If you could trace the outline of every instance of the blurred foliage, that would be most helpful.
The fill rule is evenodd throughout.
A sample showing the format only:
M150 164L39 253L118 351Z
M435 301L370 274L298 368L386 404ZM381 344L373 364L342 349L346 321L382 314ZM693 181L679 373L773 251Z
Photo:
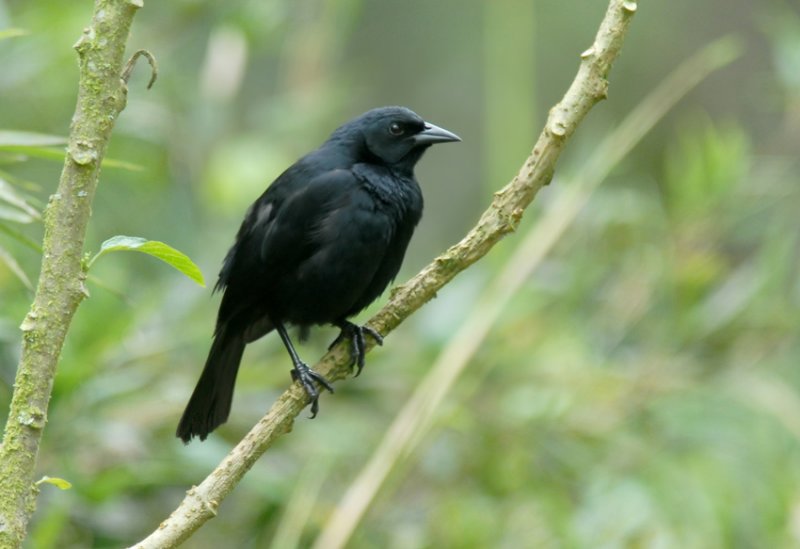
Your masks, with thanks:
M559 167L572 172L607 132L684 57L719 36L735 31L747 46L744 57L688 95L611 176L514 301L452 393L435 429L393 474L351 542L353 547L792 547L800 545L800 172L797 153L800 140L800 10L788 1L643 2L611 78L610 99L592 112ZM565 90L606 6L590 0L485 3L475 0L382 2L180 1L145 4L135 21L129 49L147 48L159 58L159 81L146 92L147 70L138 67L108 154L125 165L105 166L87 241L88 252L116 233L167 241L193 258L212 281L246 207L283 168L322 140L335 125L372 106L401 103L460 134L465 143L435 151L419 167L427 209L400 278L413 273L473 224L491 191L515 175L547 110ZM114 254L98 263L62 355L40 461L41 474L70 481L69 491L43 483L29 547L117 547L132 543L156 527L193 483L199 482L289 383L289 362L277 338L269 337L247 351L230 422L204 443L182 446L172 433L207 353L218 298L141 254ZM325 397L319 419L299 422L256 466L189 547L266 547L275 539L310 543L399 408L515 245L511 236L481 263L463 275L370 355L366 372ZM74 108L77 70L72 46L91 13L91 2L0 0L0 420L6 412L19 351L19 325L32 298L24 280L35 281L42 227L37 215L56 186L61 161L39 151L60 146ZM522 224L525 231L561 190L558 173ZM309 362L320 356L336 331L320 328L301 352Z

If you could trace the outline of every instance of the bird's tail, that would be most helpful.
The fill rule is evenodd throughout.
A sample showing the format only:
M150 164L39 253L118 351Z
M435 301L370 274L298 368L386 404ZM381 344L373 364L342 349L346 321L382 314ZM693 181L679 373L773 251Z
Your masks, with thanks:
M216 334L202 373L178 425L176 436L186 444L196 435L203 441L210 432L226 421L230 412L236 378L245 345L244 336L240 333L233 334L223 327Z

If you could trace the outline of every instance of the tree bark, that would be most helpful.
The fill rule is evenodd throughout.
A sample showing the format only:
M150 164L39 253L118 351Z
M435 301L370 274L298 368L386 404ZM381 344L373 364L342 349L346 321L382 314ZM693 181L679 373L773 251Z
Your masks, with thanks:
M82 262L85 235L102 162L116 118L125 106L127 89L122 77L124 52L134 14L142 4L142 0L96 0L92 21L75 45L79 62L79 89L76 109L71 125L66 157L57 192L51 196L45 211L42 265L34 301L20 328L23 333L22 351L0 454L0 547L19 547L25 538L28 522L35 508L35 500L38 490L34 482L36 463L58 360L69 325L78 306L87 294L84 284L85 274Z

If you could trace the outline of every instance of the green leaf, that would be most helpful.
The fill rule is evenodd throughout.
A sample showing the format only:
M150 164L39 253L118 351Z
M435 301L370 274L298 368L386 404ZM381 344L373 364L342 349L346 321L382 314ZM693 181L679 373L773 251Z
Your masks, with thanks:
M133 163L125 161L105 157L102 162L103 168L111 168L124 169L130 171L144 171L144 167L138 164Z
M56 477L43 476L36 484L39 485L43 483L48 483L54 485L62 490L67 490L71 488L72 484L68 481L62 478Z
M24 234L3 223L0 223L0 233L4 233L32 250L41 253L42 249L41 245Z
M57 149L44 146L7 143L2 142L4 132L0 130L0 151L5 151L11 153L15 153L49 160L53 160L63 162L65 155L64 149ZM102 166L105 168L112 168L125 169L131 171L143 171L144 167L138 164L106 157L103 159ZM25 133L23 132L9 132L12 133Z
M11 254L7 252L4 248L0 246L0 262L5 263L13 274L22 282L24 286L30 290L33 290L33 286L29 278L21 267Z
M106 253L116 251L135 251L145 253L163 261L179 271L198 284L205 287L205 283L202 273L197 265L187 256L181 252L162 242L149 240L139 237L118 235L107 240L102 244L99 252L89 261L89 268L100 257Z
M30 223L35 219L26 213L15 208L11 208L0 205L0 219L25 224Z
M23 131L0 130L0 148L19 147L41 147L67 144L67 137Z
M0 40L15 37L21 36L29 34L29 31L19 28L8 28L0 30Z
M28 203L22 195L14 189L14 188L0 176L0 202L4 202L14 207L16 211L0 206L0 218L7 219L24 223L29 223L32 221L41 219L41 215L39 215L39 211ZM10 215L2 215L4 210Z
M36 199L31 193L37 194L43 192L42 188L39 184L22 178L5 170L0 169L0 177L20 192L24 194L26 200L30 203L37 203L37 211L41 211L41 206Z

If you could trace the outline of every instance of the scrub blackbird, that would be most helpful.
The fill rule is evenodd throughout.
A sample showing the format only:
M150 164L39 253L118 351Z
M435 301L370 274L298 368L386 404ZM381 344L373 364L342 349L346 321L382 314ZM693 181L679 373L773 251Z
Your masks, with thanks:
M427 122L405 107L382 107L367 112L336 129L325 143L284 171L248 209L233 245L226 255L215 289L224 292L218 313L213 343L199 380L180 421L176 435L187 443L196 435L202 440L229 417L236 376L245 346L276 329L292 360L292 380L299 381L311 400L312 417L317 414L319 392L315 384L334 392L327 380L299 359L285 326L299 326L302 334L312 325L333 324L342 330L332 345L343 339L350 340L352 360L359 374L364 364L365 332L381 344L382 338L376 331L347 321L377 298L397 274L410 239L423 211L423 198L412 170L429 145L460 140L455 134Z

